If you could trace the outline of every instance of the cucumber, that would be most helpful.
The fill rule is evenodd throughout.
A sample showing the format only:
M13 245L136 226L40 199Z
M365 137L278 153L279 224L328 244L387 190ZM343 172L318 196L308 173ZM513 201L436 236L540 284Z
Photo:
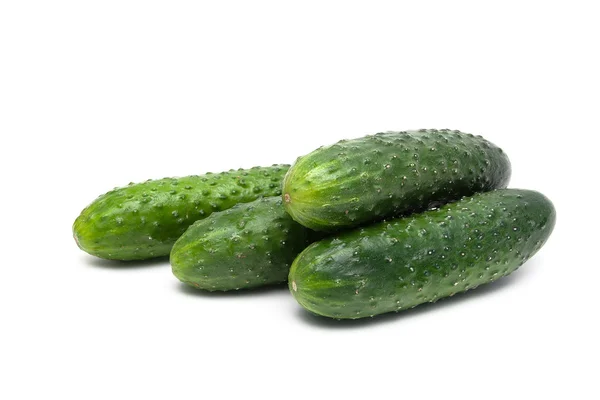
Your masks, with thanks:
M286 212L279 197L271 197L257 200L251 203L239 204L225 211L214 213L208 218L196 222L177 240L171 252L170 258L173 274L182 281L197 288L213 291L223 291L260 286L285 282L288 276L289 268L294 258L316 238L315 234L294 221Z
M555 210L550 200L538 192L526 190L506 189L477 194L440 208L351 231L312 244L297 257L290 270L289 285L292 294L301 305L313 313L338 319L359 318L410 308L426 302L432 302L495 280L513 272L540 249L552 232L555 222Z
M419 131L387 132L353 140L341 141L336 144L318 149L296 161L285 176L283 186L283 198L286 209L296 221L311 229L331 231L389 217L419 211L480 192L506 187L510 178L511 168L509 160L502 150L480 136L447 130L424 129Z
M281 180L290 165L274 165L270 167L256 167L249 169L232 170L214 174L197 175L180 178L166 178L158 180L152 180L115 189L101 196L83 210L73 225L73 235L79 247L89 254L106 259L123 260L139 260L168 255L174 243L194 221L205 218L214 212L227 209L238 203L250 202L264 196L281 196Z

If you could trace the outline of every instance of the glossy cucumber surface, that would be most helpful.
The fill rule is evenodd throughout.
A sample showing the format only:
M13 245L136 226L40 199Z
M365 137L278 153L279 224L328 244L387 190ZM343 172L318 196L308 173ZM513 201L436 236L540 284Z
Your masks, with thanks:
M408 309L423 303L435 301L498 279L513 272L542 247L553 230L556 214L552 202L540 193L528 190L506 189L477 194L436 209L346 232L312 244L297 257L290 270L289 285L292 294L302 306L313 313L338 319L366 317L388 312Z
M173 274L183 282L200 289L226 291L286 282L291 264L296 256L316 238L316 233L295 222L285 211L280 197L268 197L249 203L239 204L225 211L214 213L207 218L196 222L178 239L171 252L170 258Z
M275 165L270 167L258 167L183 177L152 180L115 189L99 197L82 211L73 226L73 234L78 246L89 254L106 259L123 260L141 260L168 255L174 243L193 222L207 217L214 212L225 210L239 203L249 202L265 196L280 196L282 179L289 165Z
M283 199L287 210L296 221L314 230L334 231L343 228L351 227L393 216L419 211L477 193L506 187L510 178L511 170L509 159L501 149L481 137L459 131L424 129L419 131L387 132L352 140L343 140L333 145L320 148L298 159L285 176L283 187Z

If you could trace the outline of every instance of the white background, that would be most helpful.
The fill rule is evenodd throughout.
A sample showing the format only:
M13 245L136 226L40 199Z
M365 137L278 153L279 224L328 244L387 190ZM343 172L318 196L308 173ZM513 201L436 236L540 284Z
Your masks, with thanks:
M0 283L0 398L11 399L358 398L548 398L599 399L598 288L599 279L597 190L600 94L599 27L595 1L502 1L387 2L281 1L209 2L189 1L5 1L0 2L1 241L3 253ZM71 237L71 224L83 207L104 191L128 182L287 162L319 146L380 131L446 127L482 135L506 150L513 164L512 187L538 189L554 201L558 215L555 231L545 247L517 273L485 288L407 312L355 322L335 322L306 314L283 287L232 294L208 294L184 288L172 275L167 261L124 265L98 260L80 251Z

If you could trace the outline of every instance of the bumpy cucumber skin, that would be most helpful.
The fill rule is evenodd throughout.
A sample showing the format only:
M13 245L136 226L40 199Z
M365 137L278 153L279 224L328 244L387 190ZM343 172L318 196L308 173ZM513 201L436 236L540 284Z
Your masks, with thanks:
M285 211L280 197L270 197L257 200L251 203L239 204L225 211L214 213L208 218L196 222L177 240L171 252L170 259L173 273L179 280L197 288L212 291L224 291L268 285L287 281L290 266L296 256L316 238L316 233L295 222Z
M285 176L283 186L283 198L286 209L295 220L311 229L330 231L345 227L355 226L387 217L420 211L477 193L506 187L510 178L511 170L509 159L503 151L480 136L449 130L424 129L417 131L391 132L381 133L354 140L341 141L333 145L318 149L298 159Z
M430 211L373 225L312 244L297 257L290 270L289 285L292 294L301 305L313 313L338 319L354 319L410 308L426 302L432 302L495 280L513 272L540 249L553 230L556 216L552 203L543 194L528 190L504 189L475 195Z
M193 222L205 218L214 212L230 208L236 204L253 201L262 196L281 196L281 181L290 165L274 165L270 167L258 167L177 178L166 178L158 180L152 180L115 189L101 196L84 209L73 225L73 234L78 246L89 254L106 259L121 260L141 260L168 255L174 243Z

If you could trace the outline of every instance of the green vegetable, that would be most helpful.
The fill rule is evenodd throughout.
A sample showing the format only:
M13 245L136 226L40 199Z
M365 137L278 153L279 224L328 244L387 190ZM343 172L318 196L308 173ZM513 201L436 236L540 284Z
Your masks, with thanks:
M294 221L286 212L279 197L271 197L257 200L251 203L239 204L225 211L214 213L209 217L192 225L174 245L170 257L173 273L180 280L195 287L212 291L223 291L286 282L290 266L295 257L315 239L315 234Z
M388 132L353 140L341 141L336 144L318 149L307 155L298 159L285 176L283 187L283 196L286 209L295 220L307 227L317 230L332 230L354 226L386 217L420 211L479 192L507 187L511 171L509 160L502 150L479 136L448 130L420 130L404 132Z
M410 308L425 302L432 302L495 280L514 271L541 248L551 233L555 223L555 210L550 200L538 192L526 190L508 189L478 194L446 205L441 208L343 233L338 236L312 244L297 257L290 270L289 285L292 294L301 305L314 313L334 318L359 318Z
M180 178L167 178L135 184L113 190L101 196L84 209L73 225L73 233L76 241L81 249L92 255L107 259L124 260L139 260L168 255L174 243L193 222L207 217L213 212L228 209L238 203L250 202L264 196L279 196L281 192L281 181L289 165L275 165L270 167L256 167L246 170L240 169L214 174L197 175Z

